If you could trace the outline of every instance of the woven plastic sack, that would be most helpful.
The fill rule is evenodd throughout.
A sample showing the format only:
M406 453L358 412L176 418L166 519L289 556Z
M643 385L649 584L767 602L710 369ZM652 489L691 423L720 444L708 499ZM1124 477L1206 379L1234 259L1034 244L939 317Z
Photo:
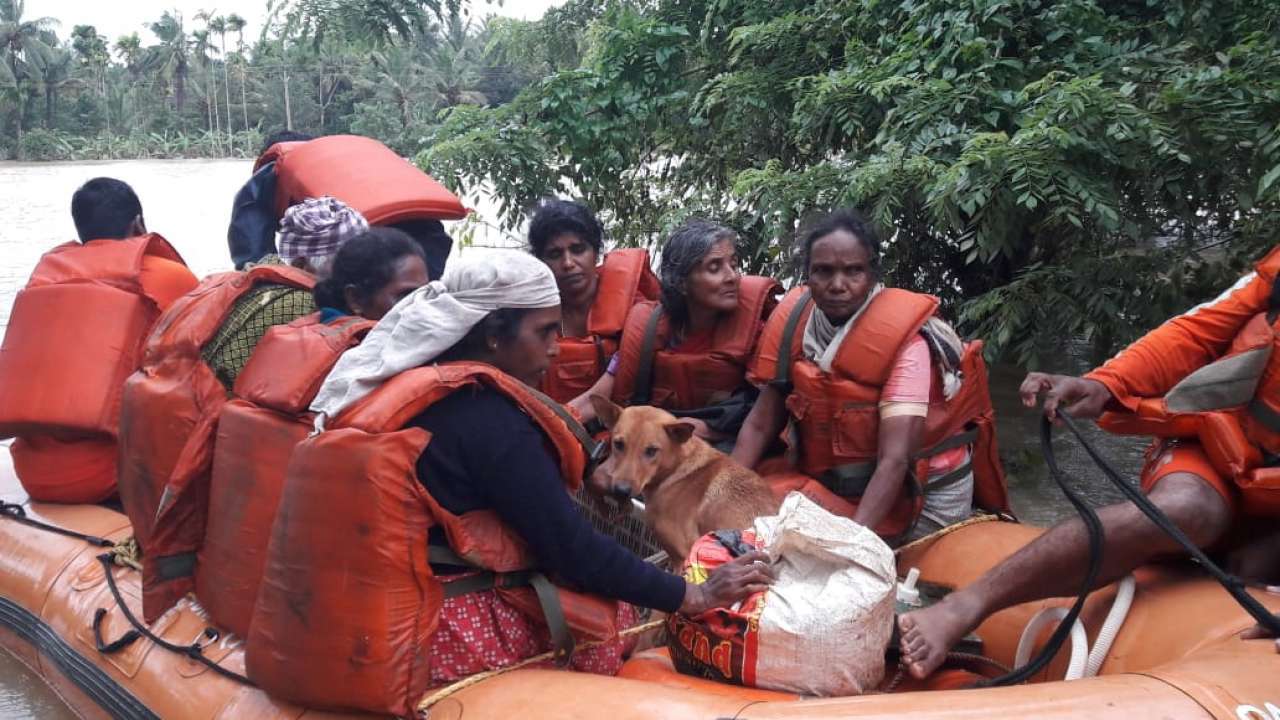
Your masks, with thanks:
M674 613L668 620L668 642L675 667L686 674L748 686L818 696L854 696L877 688L884 676L884 654L892 632L896 578L893 552L874 532L846 518L831 514L798 492L788 493L777 516L758 518L751 530L723 530L703 536L694 544L683 570L687 582L703 583L711 570L754 548L768 553L777 577L773 586L732 607L714 609L693 618Z

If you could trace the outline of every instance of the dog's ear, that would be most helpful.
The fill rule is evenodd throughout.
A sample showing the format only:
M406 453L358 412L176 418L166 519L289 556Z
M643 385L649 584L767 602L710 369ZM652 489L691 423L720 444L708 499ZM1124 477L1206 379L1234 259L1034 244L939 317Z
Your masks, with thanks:
M677 444L682 444L686 442L693 436L695 429L694 425L686 422L667 423L664 428L669 438Z
M589 396L589 400L596 413L596 416L607 429L612 429L623 409L603 396L593 394Z

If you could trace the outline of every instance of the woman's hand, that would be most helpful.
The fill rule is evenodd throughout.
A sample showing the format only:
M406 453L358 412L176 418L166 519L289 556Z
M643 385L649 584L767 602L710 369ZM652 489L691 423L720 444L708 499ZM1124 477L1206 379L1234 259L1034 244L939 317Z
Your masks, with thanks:
M1034 408L1038 396L1044 392L1043 408L1045 415L1051 420L1056 420L1056 413L1060 404L1071 416L1083 419L1095 419L1101 415L1112 398L1110 390L1099 381L1077 377L1033 372L1027 375L1020 387L1021 398L1025 407Z
M684 600L679 610L683 614L696 616L714 608L730 606L755 593L765 591L775 578L767 554L758 551L745 554L711 571L703 584L687 583Z

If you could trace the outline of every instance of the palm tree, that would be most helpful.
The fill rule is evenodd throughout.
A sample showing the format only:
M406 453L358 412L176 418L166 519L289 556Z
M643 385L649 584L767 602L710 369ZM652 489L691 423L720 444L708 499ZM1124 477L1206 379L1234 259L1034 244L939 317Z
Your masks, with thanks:
M246 61L243 37L243 33L247 23L244 18L232 12L226 19L228 31L237 33L237 45L238 65L240 72L241 82L242 110L245 132L249 129L248 124L246 82Z
M143 50L139 34L135 32L128 35L120 36L114 44L114 50L117 56L124 64L132 81L136 82L142 70Z
M202 32L202 36L199 41L200 51L197 56L198 64L206 70L207 90L211 88L211 94L207 92L206 97L211 99L214 123L209 130L216 133L221 129L221 114L218 107L217 84L212 63L210 56L216 53L211 41L214 33L211 26L216 10L201 10L195 16L197 20L203 22L205 26L202 31L192 33L193 40Z
M211 19L208 24L209 30L219 36L220 44L220 49L223 59L224 90L226 113L226 128L228 135L228 146L234 142L232 138L230 94L229 85L229 70L227 62L226 43L226 35L229 30L228 19L223 16L218 16Z
M160 45L148 48L146 66L154 70L162 77L172 80L174 91L175 109L180 117L185 108L186 92L186 82L189 70L189 63L191 40L185 31L181 14L175 11L165 11L159 21L148 25L160 41Z
M38 76L40 67L51 51L48 35L58 23L54 18L44 17L24 21L25 0L0 0L0 54L4 60L0 64L0 84L15 100L16 141L21 145L26 94L26 84Z
M216 104L217 100L216 81L212 71L210 53L213 49L210 40L210 33L206 30L192 31L192 51L196 64L205 70L205 84L204 93L210 133L215 133L219 125L219 119Z
M65 50L54 48L47 55L39 70L40 78L44 88L45 106L44 125L46 129L52 129L54 122L54 111L56 107L58 93L61 88L80 83L73 75L74 63L74 58L73 54Z
M107 69L110 63L110 55L105 37L99 34L93 25L76 25L72 34L72 46L82 66L89 70L93 79L94 88L102 103L107 131L110 134L111 120L110 106L107 102Z

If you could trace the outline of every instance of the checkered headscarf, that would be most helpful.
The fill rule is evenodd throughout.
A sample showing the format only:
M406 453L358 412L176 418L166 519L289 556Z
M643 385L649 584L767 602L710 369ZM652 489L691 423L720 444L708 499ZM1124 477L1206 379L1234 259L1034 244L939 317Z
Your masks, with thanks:
M287 209L280 222L279 237L279 255L286 261L301 258L322 258L334 255L343 243L367 230L369 224L360 213L340 200L328 195L317 198L310 198Z

